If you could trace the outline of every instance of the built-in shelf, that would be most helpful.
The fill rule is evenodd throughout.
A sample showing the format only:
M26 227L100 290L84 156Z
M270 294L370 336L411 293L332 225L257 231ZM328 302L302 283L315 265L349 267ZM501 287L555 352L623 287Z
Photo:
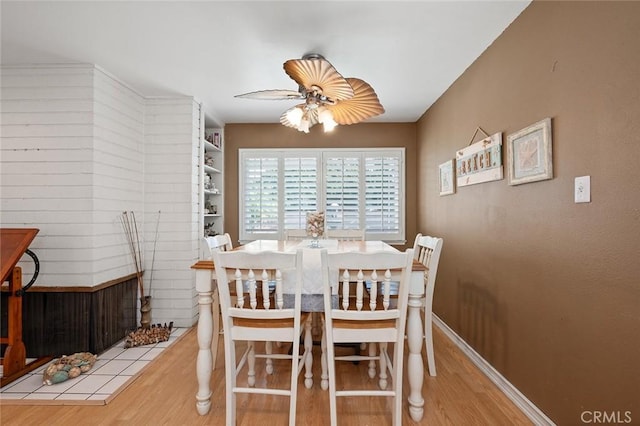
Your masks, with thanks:
M224 201L221 192L223 188L224 176L223 129L208 127L206 125L202 137L202 158L201 162L203 173L202 196L202 208L203 236L210 236L224 233L224 221L223 223ZM213 211L217 213L210 213Z
M204 167L204 168L206 172L215 173L222 173L221 170L218 169L211 166L209 166L205 164Z

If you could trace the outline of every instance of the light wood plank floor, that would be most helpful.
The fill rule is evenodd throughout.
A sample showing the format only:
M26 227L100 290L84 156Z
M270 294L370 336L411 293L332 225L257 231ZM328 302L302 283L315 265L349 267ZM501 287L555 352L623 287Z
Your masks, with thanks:
M194 327L179 341L166 350L128 387L106 406L16 406L1 404L0 409L0 422L3 426L18 425L180 425L225 425L224 387L224 355L221 337L218 352L218 365L213 374L211 385L213 392L211 412L205 416L198 415L195 406L197 387L195 364L197 351L196 331ZM423 391L425 399L425 415L420 424L431 425L531 425L529 419L484 376L444 335L438 328L434 326L434 343L438 375L432 378L425 372ZM242 396L238 396L238 425L254 425L266 422L271 426L287 424L288 398L257 395ZM340 398L338 407L339 425L390 425L390 402L377 398ZM298 398L297 425L329 425L327 392L319 388L319 347L314 345L314 387L306 390L301 374ZM341 363L337 376L352 383L368 379L365 364ZM262 371L257 371L257 376L271 385L278 385L278 373L268 377ZM411 419L405 401L403 420L404 425L418 424ZM404 391L406 400L408 385L405 378Z

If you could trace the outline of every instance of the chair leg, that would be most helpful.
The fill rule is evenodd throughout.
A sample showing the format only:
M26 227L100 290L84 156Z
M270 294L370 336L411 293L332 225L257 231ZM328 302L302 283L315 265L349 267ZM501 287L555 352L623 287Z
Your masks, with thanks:
M266 363L266 367L265 367L267 374L273 374L273 362L272 358L268 357L267 356L265 363ZM273 342L269 341L265 342L265 351L266 355L271 355L273 352Z
M376 374L376 362L373 358L369 360L368 369L368 374L371 379L375 378ZM368 345L368 355L371 357L375 357L377 353L377 344L372 342L371 341Z
M379 359L380 365L379 382L379 386L382 390L386 389L388 384L387 377L387 347L388 345L385 341L380 343Z
M394 377L393 383L394 393L392 404L393 404L392 416L392 426L402 426L402 417L403 397L401 388L402 378L402 372L396 371L395 377L400 378L396 381ZM396 362L394 359L394 368ZM402 356L401 352L398 356Z
M403 366L404 345L395 345L394 343L392 366L392 377L393 382L392 385L394 392L393 401L392 426L402 426L402 416L404 400L402 392L404 364Z
M291 363L290 392L289 396L290 400L289 417L289 426L296 426L296 420L297 396L298 377L300 371L299 360L300 362L299 353L299 339L296 344L294 341L294 352L292 356Z
M248 373L248 385L251 387L255 386L255 347L253 341L248 341L248 349L249 349L247 357Z
M326 356L324 359L324 365L327 366L331 363L327 374L327 384L329 391L330 417L330 426L337 426L337 420L336 381L336 375L335 373L336 365L334 349L333 345L328 345L326 341L326 327L323 327L323 336L322 343L326 350Z
M212 311L213 322L212 341L211 347L212 355L212 371L215 370L216 366L218 347L219 342L220 326L220 314L219 295L216 287L213 292Z
M424 323L425 329L425 346L426 350L428 367L430 376L436 376L436 369L434 353L433 342L432 321L431 310L425 309L425 319Z
M236 425L236 410L237 406L236 401L236 394L232 391L236 386L237 381L236 362L235 350L229 350L228 345L225 349L225 356L226 398L226 425Z

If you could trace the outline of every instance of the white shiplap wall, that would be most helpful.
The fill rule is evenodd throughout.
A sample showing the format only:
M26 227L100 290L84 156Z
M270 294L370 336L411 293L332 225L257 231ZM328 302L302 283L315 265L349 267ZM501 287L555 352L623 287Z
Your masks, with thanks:
M195 272L189 268L198 260L198 245L201 232L199 225L198 165L200 104L191 97L147 99L145 122L145 239L147 243L147 270L151 272L151 263L154 263L151 287L151 294L153 298L153 321L164 322L172 321L179 326L188 326L194 324L197 318L197 295L194 288ZM159 230L154 259L153 250L156 226ZM145 285L149 286L150 272L145 276Z
M152 287L154 323L173 321L176 326L192 326L197 318L196 296L193 288L194 274L190 267L198 258L199 225L198 168L200 104L190 97L163 99L144 98L115 77L92 64L13 67L1 67L0 221L1 227L35 227L41 229L30 248L37 252L41 265L37 286L94 286L134 272L119 218L122 211L135 211L145 246L146 289L148 293L158 211L162 211L156 247ZM21 263L29 279L31 261Z
M59 286L93 285L93 270L95 258L93 212L93 149L94 67L85 65L51 67L2 67L1 84L2 125L0 198L2 227L35 227L41 230L31 246L40 259L40 275L36 285ZM32 262L24 262L25 275L31 275Z
M144 125L145 103L144 98L104 71L96 68L94 72L94 132L92 157L93 171L93 204L92 211L94 260L93 265L93 285L127 275L135 271L120 219L122 211L134 211L141 235L145 227L143 219L144 205Z

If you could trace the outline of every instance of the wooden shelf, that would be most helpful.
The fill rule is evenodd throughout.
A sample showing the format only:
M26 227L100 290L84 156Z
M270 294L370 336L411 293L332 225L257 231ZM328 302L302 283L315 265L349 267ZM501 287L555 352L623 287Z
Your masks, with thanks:
M212 173L222 173L221 170L218 169L211 166L205 164L204 167L205 171Z
M223 128L205 125L208 118L204 117L205 122L201 155L202 155L201 164L205 182L211 182L212 186L207 189L202 188L202 204L201 211L204 228L209 235L212 232L219 234L224 234L224 198L221 193L224 187L224 153L222 148L224 136ZM218 212L215 214L206 213L213 207ZM212 138L218 142L217 146L206 138ZM209 163L205 165L205 160ZM216 192L210 190L214 188Z

